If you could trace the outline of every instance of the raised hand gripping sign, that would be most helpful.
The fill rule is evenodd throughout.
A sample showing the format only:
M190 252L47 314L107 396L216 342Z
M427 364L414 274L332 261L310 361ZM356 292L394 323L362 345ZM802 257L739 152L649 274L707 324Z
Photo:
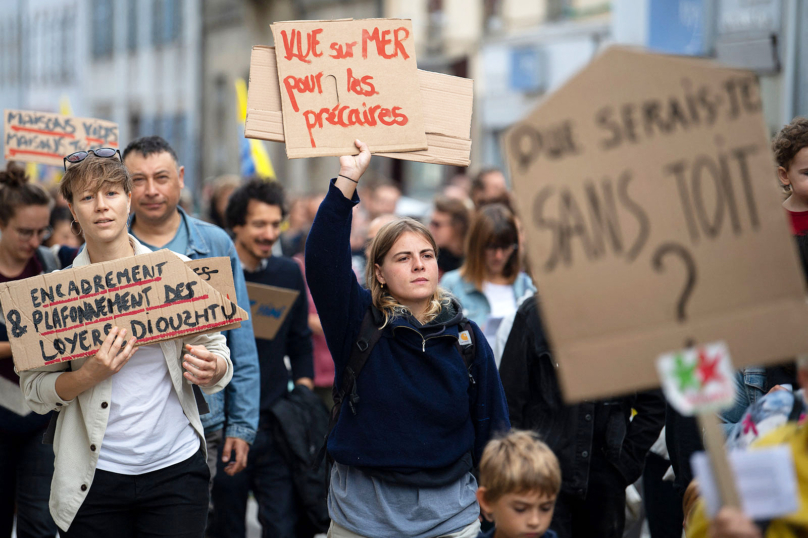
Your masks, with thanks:
M428 146L425 130L411 21L398 19L369 19L365 20L314 21L292 21L272 24L281 94L284 132L288 158L357 154L353 141L358 138L366 142L374 152L388 152L426 150Z

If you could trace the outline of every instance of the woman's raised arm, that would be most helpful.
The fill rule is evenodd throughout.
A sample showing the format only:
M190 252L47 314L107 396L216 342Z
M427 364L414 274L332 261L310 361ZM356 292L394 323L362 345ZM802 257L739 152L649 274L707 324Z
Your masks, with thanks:
M368 146L364 143L357 139L354 143L361 152L357 155L340 156L340 169L338 177L336 179L335 186L339 189L348 200L352 198L361 177L368 168L371 156Z

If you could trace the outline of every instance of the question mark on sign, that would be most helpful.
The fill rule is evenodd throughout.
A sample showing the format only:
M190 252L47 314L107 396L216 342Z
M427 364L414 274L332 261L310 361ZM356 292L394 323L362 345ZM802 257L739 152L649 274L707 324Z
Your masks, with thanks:
M681 259L684 264L687 271L687 279L684 287L679 297L677 308L677 320L681 323L687 320L686 308L687 303L693 291L697 280L697 275L696 266L692 256L688 250L680 244L674 243L664 243L658 247L653 256L652 261L654 269L658 272L664 272L663 258L670 254L677 256Z

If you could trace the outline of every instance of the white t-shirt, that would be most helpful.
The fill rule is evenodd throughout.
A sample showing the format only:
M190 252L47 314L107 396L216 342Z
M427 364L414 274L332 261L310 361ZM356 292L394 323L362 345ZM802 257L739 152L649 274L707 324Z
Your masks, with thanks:
M496 284L486 281L483 284L483 292L487 299L491 310L482 330L488 341L490 346L494 346L497 330L503 319L516 310L517 305L512 285L506 285Z
M516 300L514 293L513 286L509 285L496 284L486 281L483 284L483 292L487 299L491 309L490 313L490 317L495 318L502 318L513 312L516 308Z
M159 344L141 346L125 366L112 377L110 411L107 426L100 450L97 468L105 471L129 475L138 475L165 468L188 459L200 448L200 439L185 415L171 381L165 357Z

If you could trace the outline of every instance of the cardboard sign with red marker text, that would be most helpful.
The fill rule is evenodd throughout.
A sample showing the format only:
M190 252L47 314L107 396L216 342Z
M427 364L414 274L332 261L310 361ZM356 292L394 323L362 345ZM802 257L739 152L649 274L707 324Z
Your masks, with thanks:
M91 356L97 352L112 327L127 329L128 334L137 338L137 346L184 337L196 333L215 332L238 327L248 314L207 283L175 254L165 249L155 252L41 275L0 285L0 302L16 369L23 371L47 365Z
M353 142L357 138L367 143L373 152L388 152L426 150L428 146L425 131L420 89L411 21L400 19L368 19L357 20L277 22L271 25L276 47L277 70L282 101L283 126L288 158L358 154Z
M4 159L31 162L57 166L62 166L64 157L74 152L104 147L119 148L118 125L112 122L93 118L84 118L32 111L5 109L4 114Z

